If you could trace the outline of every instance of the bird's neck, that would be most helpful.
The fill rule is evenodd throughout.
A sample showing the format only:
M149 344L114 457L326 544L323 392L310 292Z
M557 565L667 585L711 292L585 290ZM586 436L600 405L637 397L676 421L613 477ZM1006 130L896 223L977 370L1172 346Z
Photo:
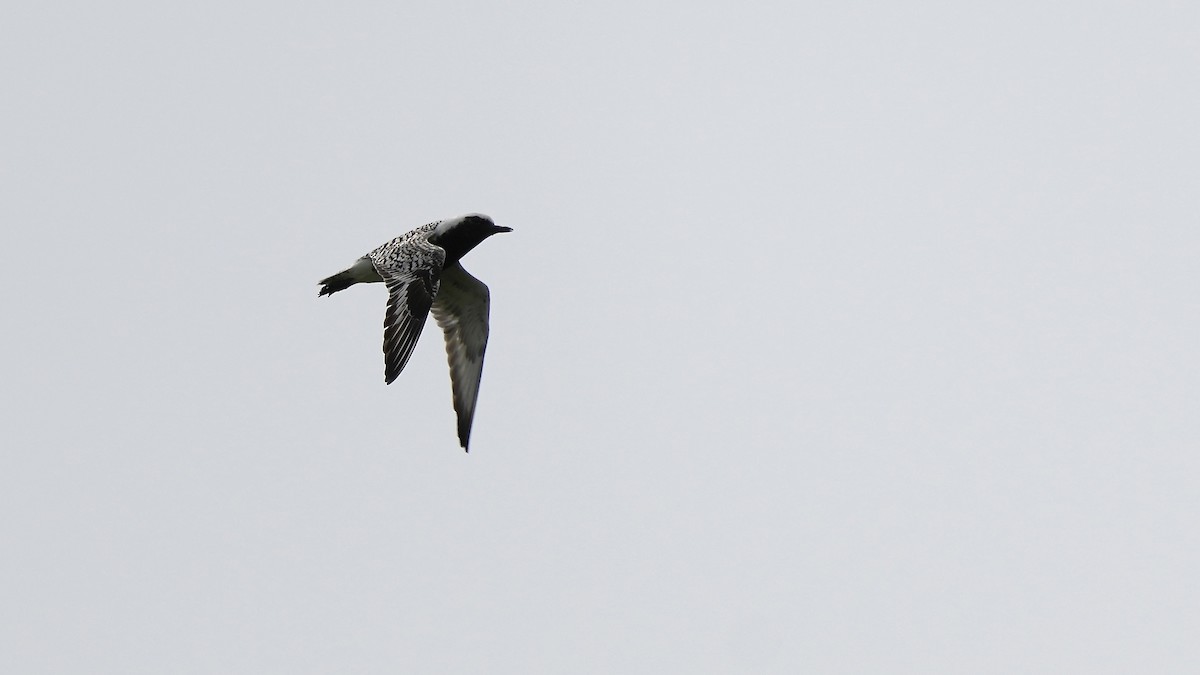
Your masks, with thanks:
M457 231L452 229L439 235L430 236L430 242L442 248L446 253L444 266L448 267L459 260L482 241L483 239L472 233Z

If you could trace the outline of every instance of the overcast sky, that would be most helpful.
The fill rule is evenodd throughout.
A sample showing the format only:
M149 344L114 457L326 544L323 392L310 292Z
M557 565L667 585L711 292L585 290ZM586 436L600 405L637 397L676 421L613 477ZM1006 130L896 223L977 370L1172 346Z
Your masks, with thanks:
M0 23L0 197L5 321L0 379L0 671L8 673L1200 673L1200 122L1200 10L1193 2L957 2L217 3L10 2ZM516 230L480 245L463 263L492 289L492 330L469 456L458 448L442 339L432 321L401 379L384 387L381 342L386 289L376 283L318 300L316 282L411 227L474 210Z

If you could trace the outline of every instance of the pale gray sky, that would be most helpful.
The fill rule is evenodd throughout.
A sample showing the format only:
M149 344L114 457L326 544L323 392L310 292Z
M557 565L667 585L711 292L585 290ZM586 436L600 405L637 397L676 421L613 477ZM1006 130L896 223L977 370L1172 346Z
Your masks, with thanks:
M1200 671L1200 355L1200 49L1200 11L1193 2L992 3L282 3L14 3L0 22L0 216L6 228L0 484L0 671L8 673L1191 673ZM480 246L464 265L492 287L492 334L469 456L458 450L443 345L431 324L402 378L385 388L380 347L385 290L376 284L318 300L316 281L412 226L475 210L517 230Z

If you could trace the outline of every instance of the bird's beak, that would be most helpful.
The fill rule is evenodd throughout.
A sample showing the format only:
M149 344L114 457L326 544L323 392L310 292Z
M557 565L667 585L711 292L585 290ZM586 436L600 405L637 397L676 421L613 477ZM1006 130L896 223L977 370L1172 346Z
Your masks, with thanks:
M503 233L512 232L513 230L512 228L504 226L499 226L495 226L495 233Z

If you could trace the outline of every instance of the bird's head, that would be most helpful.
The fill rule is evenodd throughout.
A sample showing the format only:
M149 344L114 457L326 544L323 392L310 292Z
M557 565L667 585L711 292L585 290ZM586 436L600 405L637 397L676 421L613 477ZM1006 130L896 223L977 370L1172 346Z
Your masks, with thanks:
M430 242L446 250L446 266L456 261L488 237L498 233L511 232L512 228L496 225L492 219L486 215L474 213L442 221L438 224L430 238Z

